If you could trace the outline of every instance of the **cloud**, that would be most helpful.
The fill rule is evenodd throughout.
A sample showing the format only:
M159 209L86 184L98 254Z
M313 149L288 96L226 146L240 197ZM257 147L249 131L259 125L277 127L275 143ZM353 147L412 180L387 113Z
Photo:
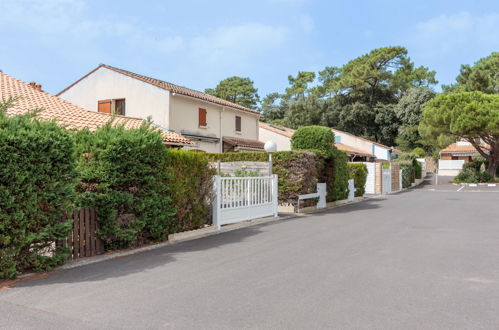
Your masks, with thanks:
M264 54L270 49L275 48L282 44L286 39L289 31L283 27L268 25L260 23L247 23L237 25L220 27L192 38L189 44L190 51L195 57L202 58L204 62L223 63L240 61L244 62L250 59L252 56Z
M415 25L409 38L409 42L415 45L429 56L439 55L440 56L449 54L453 52L458 52L462 48L479 47L483 46L494 47L499 47L499 14L494 12L482 15L473 15L467 12L463 12L451 15L444 14L419 23Z

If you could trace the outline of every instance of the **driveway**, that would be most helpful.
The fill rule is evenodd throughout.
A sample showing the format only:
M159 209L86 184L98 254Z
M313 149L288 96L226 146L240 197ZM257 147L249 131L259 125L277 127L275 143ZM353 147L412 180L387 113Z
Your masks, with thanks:
M0 291L0 327L7 329L27 328L46 329L63 328L80 329L97 328L106 329L121 328L240 329L495 329L499 328L499 192L470 192L449 184L436 186L428 185L402 193L374 199L315 215L263 224L83 267L51 273L46 278L21 282L14 288Z

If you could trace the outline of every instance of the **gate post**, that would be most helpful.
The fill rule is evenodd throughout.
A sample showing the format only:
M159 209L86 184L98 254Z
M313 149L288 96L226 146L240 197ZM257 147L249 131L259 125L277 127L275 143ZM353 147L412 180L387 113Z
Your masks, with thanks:
M215 174L214 179L214 196L212 208L213 208L213 225L216 229L220 229L221 225L220 226L221 206L221 183L220 176Z
M348 201L353 201L355 197L355 193L356 189L355 188L354 179L349 179L348 182L348 187L349 191L348 196Z
M278 217L278 176L275 174L274 173L271 177L272 187L272 199L273 205L274 217Z

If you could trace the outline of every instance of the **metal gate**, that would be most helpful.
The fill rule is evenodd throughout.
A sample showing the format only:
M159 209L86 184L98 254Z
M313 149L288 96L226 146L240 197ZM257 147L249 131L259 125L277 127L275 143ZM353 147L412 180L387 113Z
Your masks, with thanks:
M213 225L219 228L222 225L258 218L269 216L277 216L278 195L277 182L277 175L261 177L228 177L214 176L214 186L215 196L213 204Z
M391 169L383 169L382 174L382 194L391 193L392 189L391 175Z

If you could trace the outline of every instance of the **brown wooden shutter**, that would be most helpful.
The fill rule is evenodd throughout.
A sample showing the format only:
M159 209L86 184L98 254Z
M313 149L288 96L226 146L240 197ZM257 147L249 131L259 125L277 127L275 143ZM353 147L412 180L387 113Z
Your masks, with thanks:
M207 120L206 116L207 112L206 109L201 108L200 107L198 112L199 114L199 126L207 126Z
M110 115L111 111L111 100L100 100L102 101L98 101L98 112L109 113Z
M240 116L236 116L235 119L235 129L237 132L241 132L241 118Z

